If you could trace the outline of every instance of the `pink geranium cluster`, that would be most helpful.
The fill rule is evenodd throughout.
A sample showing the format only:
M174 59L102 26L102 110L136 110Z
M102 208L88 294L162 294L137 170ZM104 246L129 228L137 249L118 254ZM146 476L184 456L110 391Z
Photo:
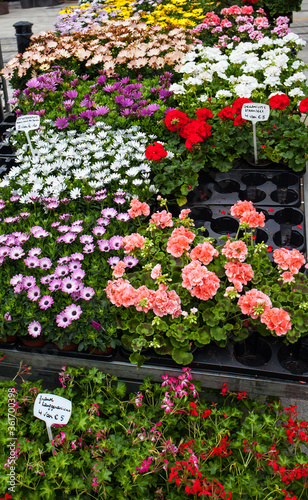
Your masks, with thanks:
M171 254L172 256L177 258L183 255L184 252L190 250L190 245L193 241L195 237L195 234L187 228L183 226L174 229L167 243L167 252Z
M256 211L254 207L252 202L248 201L238 201L233 207L232 205L230 212L232 216L239 219L240 224L247 224L249 228L253 229L259 227L264 227L265 223L265 218L264 214Z
M131 208L128 211L129 216L132 218L138 217L142 215L147 216L150 214L150 208L148 204L144 202L140 202L138 198L133 198L130 203Z
M285 248L280 248L275 250L274 250L273 254L274 260L281 270L288 271L293 274L298 274L299 270L305 263L305 259L302 253L295 249L290 250ZM286 272L282 274L287 274Z
M256 289L252 289L247 292L239 298L238 303L239 307L240 307L243 314L251 316L251 318L256 319L263 314L271 309L272 305L270 298L262 292Z
M182 286L188 290L193 297L197 297L201 300L208 300L214 297L220 285L220 281L214 272L210 271L197 260L193 260L192 262L183 268L182 273L182 280L183 278Z
M244 261L248 252L246 244L240 240L232 242L228 239L222 251L222 254L225 255L228 261L225 265L226 275L228 279L234 286L238 292L241 292L243 288L243 285L245 285L252 279L254 275L253 270L250 264L244 263ZM233 209L237 205L231 208L231 214ZM237 209L235 209L235 210L237 214ZM237 202L240 203L244 203L244 202ZM245 202L248 203L252 202Z
M190 256L192 260L198 260L204 264L204 265L208 265L213 259L214 257L218 257L219 253L218 252L213 246L212 244L207 241L204 242L199 244L191 251Z
M137 249L140 249L144 248L145 238L138 233L134 233L132 234L124 237L121 242L121 247L123 247L126 253L128 253L133 251Z
M156 227L160 227L159 226L163 229L166 227L173 227L172 215L171 213L166 211L167 210L163 210L163 211L152 214L150 221L154 223Z
M178 317L182 313L181 306L181 299L174 290L168 290L167 286L163 284L160 284L158 290L155 291L148 288L144 285L136 289L132 286L128 280L124 280L122 278L112 281L108 281L108 284L105 290L108 298L112 303L118 307L126 307L135 306L138 311L143 311L146 313L150 310L152 310L156 316L163 317L161 316L170 315L174 318Z
M276 335L280 336L286 334L292 327L290 319L290 315L284 309L280 308L272 308L265 312L261 317L261 322L265 324L270 330L275 331Z

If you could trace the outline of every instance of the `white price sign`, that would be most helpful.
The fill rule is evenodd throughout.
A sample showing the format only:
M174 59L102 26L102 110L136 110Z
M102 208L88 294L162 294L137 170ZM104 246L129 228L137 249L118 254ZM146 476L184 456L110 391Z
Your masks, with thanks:
M64 425L67 424L70 418L72 410L72 405L71 401L65 398L52 394L48 394L42 393L37 396L35 401L33 410L34 416L46 422L47 431L50 440L52 440L51 425L54 424L60 424Z
M40 116L36 115L26 115L24 116L19 116L16 121L16 130L19 131L25 131L36 130L39 128L40 124Z
M261 121L266 121L269 117L270 109L269 105L260 103L245 103L242 108L241 117L246 120L250 121L254 123Z

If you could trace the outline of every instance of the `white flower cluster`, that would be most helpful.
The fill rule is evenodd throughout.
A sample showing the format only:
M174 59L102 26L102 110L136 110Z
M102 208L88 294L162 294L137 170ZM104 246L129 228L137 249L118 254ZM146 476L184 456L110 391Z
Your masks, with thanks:
M199 93L206 86L213 87L216 83L219 88L215 96L216 98L231 97L235 98L240 97L250 98L255 90L262 89L271 92L286 87L290 88L291 95L300 95L297 88L301 82L306 82L306 77L302 70L307 67L304 62L299 59L294 60L291 54L294 44L300 49L307 43L294 33L290 33L283 38L273 39L266 37L258 41L250 42L241 42L234 48L231 42L227 47L227 51L223 48L201 46L199 45L186 55L182 65L177 71L184 74L181 82L171 85L170 90L176 95L184 95L191 90L191 86L196 86ZM199 98L201 102L206 100L208 96L202 94Z
M79 134L75 131L59 131L55 129L46 130L43 125L31 138L37 156L32 157L28 144L24 144L16 153L19 165L14 167L6 174L1 182L0 187L12 187L20 195L23 203L29 202L31 197L35 196L63 198L65 194L73 199L106 187L116 188L120 187L133 194L141 187L155 192L155 187L150 185L150 176L151 170L148 162L145 157L145 152L149 139L156 139L156 136L148 136L140 131L138 125L124 130L120 129L115 130L103 122L100 122L83 133ZM13 146L18 143L13 138Z

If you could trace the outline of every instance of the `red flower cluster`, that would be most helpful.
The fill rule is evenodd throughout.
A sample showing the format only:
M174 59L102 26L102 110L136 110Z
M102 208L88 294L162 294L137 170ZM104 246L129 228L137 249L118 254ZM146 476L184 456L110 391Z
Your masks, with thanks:
M272 109L278 109L283 110L290 105L290 101L287 95L285 94L276 94L270 98L269 104Z
M158 161L167 156L167 152L162 144L154 141L154 145L150 145L146 148L145 155L147 159L151 160Z
M197 119L191 119L184 113L178 110L173 110L168 112L165 118L165 124L169 131L177 132L177 134L186 139L185 146L191 151L194 144L201 142L207 137L211 136L211 127L205 120L213 117L212 111L207 108L199 108L196 112Z
M299 105L299 109L301 113L307 113L308 109L308 97L304 98L306 99L303 99Z
M226 107L221 109L217 114L217 116L223 120L229 120L233 119L235 124L233 125L238 126L245 122L247 120L242 119L241 114L242 108L245 103L249 103L254 102L247 98L238 98L232 103L232 108L229 106Z

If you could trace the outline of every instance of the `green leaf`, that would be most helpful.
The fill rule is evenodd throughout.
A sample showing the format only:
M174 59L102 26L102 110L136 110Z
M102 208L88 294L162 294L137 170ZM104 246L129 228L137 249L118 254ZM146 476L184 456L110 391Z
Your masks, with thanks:
M178 364L182 365L186 365L190 364L193 360L193 354L182 349L173 349L172 354L172 359Z
M154 330L151 325L152 324L144 323L139 325L138 326L136 329L136 333L140 334L141 335L150 336L154 334Z
M180 196L176 198L176 200L179 206L182 206L186 204L187 202L187 198L184 196Z
M136 364L138 369L142 366L144 362L150 359L149 357L146 357L137 352L135 352L130 355L129 359L132 364Z

